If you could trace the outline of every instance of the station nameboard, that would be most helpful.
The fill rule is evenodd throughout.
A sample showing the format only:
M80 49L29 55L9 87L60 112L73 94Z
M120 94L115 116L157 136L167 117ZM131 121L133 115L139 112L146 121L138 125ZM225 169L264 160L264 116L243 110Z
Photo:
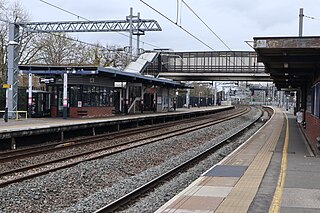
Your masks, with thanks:
M47 83L45 84L50 83L54 83L55 82L55 78L41 78L39 79L40 83Z

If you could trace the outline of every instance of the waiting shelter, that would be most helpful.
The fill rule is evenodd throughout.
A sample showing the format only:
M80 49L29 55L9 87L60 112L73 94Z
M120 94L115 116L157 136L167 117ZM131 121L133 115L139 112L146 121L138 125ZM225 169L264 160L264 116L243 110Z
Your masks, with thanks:
M35 103L38 109L49 112L51 117L70 117L74 118L89 117L103 117L118 113L141 113L146 110L151 111L169 111L173 106L175 91L178 88L186 88L184 84L167 79L159 79L154 77L142 75L138 73L127 72L117 69L109 67L108 68L91 66L46 66L22 65L18 67L22 72L29 75L29 113L34 114ZM42 98L37 97L37 93L32 93L32 75L38 76L41 83L45 84L46 91L42 93ZM34 101L36 96L38 101Z

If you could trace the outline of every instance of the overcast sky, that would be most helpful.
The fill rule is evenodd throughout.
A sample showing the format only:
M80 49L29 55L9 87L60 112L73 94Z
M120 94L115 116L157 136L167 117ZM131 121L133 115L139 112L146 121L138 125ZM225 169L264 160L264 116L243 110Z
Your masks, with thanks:
M316 19L304 18L304 35L313 36L320 35L320 1L316 0L184 0L205 22L215 33L219 35L228 46L233 50L252 50L244 41L249 41L258 36L297 36L298 32L298 16L300 7L304 7L304 14L308 16L315 17ZM205 51L210 49L193 38L145 5L138 0L45 0L48 2L77 14L90 20L123 20L129 13L129 8L133 7L135 15L138 11L143 19L154 19L158 21L162 28L162 32L146 32L146 35L141 37L141 40L153 44L160 48L170 48L176 51ZM211 47L216 50L228 50L188 9L183 3L182 5L179 20L182 26ZM28 12L32 21L57 21L80 20L76 17L48 5L38 0L20 0L23 8ZM98 42L105 44L127 46L129 42L127 37L121 35L116 33L72 33L73 37L89 42ZM149 4L176 22L177 12L177 0L144 0ZM140 45L145 49L153 49L154 47L144 44Z

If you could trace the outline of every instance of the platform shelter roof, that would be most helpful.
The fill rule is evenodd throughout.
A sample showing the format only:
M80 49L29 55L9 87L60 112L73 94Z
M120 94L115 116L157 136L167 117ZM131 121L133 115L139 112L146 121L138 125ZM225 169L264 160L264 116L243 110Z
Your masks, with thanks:
M278 88L298 88L309 87L319 75L320 71L320 36L304 36L300 37L254 37L254 48L258 55L258 61L264 63L266 71L271 77Z
M138 73L127 72L111 67L84 66L54 66L32 65L20 65L19 68L23 73L30 73L41 76L48 76L61 75L65 73L72 75L99 75L106 76L117 81L135 82L136 83L150 84L158 86L164 86L176 88L190 88L183 83L171 80L172 79L161 79L150 76L146 76Z

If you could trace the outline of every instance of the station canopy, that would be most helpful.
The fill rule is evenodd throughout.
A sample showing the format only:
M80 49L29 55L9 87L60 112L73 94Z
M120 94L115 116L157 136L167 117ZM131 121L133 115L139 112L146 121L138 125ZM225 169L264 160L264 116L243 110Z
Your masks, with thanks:
M40 76L50 76L61 75L65 73L72 75L99 75L108 77L117 81L122 81L138 83L149 84L157 86L165 86L175 88L189 88L188 86L180 82L174 81L170 79L164 79L156 78L151 76L147 76L136 73L122 71L118 69L110 67L104 68L106 67L86 66L49 66L27 65L20 65L18 69L24 73L31 73Z
M270 76L278 89L283 88L293 89L311 86L320 72L320 37L254 37L254 48L258 55L258 61L264 63L266 71Z

